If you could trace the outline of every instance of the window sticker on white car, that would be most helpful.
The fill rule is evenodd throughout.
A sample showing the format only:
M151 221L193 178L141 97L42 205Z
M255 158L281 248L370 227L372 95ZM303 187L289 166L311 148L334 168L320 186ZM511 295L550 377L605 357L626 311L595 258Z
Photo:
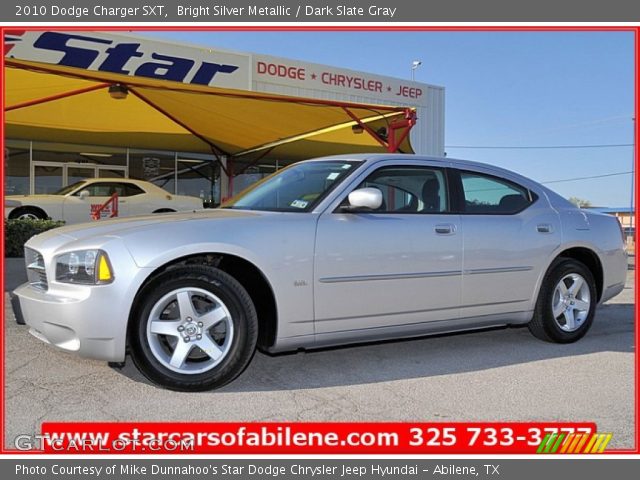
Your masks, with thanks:
M297 199L292 202L291 202L290 206L295 208L299 208L303 209L306 208L309 202L302 200Z
M339 172L332 172L334 173L330 173L327 177L327 180L334 180L340 175Z

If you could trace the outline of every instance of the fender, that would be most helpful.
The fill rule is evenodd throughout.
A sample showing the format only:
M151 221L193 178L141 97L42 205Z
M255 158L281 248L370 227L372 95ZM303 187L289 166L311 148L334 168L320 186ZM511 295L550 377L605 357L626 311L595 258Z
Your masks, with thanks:
M601 253L597 248L592 245L581 242L572 242L567 244L563 244L553 251L551 255L549 256L545 265L541 270L534 289L534 294L531 300L532 304L532 311L535 307L543 281L552 263L565 251L575 248L583 248L592 251L597 257L601 265L603 264Z
M313 334L312 292L310 287L300 289L281 281L282 272L275 271L272 267L252 251L232 244L207 242L203 243L186 244L166 251L142 265L137 266L147 273L144 279L137 288L137 290L161 267L181 258L209 253L213 254L230 255L240 258L250 263L259 270L273 293L278 314L278 338Z

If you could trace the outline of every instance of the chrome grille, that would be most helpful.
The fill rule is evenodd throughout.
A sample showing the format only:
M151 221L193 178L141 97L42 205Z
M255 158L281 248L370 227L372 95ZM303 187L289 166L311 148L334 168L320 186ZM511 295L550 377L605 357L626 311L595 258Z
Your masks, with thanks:
M48 284L44 260L43 256L38 252L29 248L25 248L25 258L28 281L33 287L46 291L48 288Z

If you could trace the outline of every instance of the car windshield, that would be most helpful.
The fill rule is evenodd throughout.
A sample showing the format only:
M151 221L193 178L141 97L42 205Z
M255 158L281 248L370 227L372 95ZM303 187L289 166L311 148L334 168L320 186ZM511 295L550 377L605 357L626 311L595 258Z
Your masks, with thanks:
M54 195L66 195L85 183L85 181L79 181L72 184L62 188L57 191L52 194Z
M362 162L352 161L318 161L299 163L284 169L264 179L240 193L223 204L221 208L228 208L254 210L303 212L310 210L357 167Z

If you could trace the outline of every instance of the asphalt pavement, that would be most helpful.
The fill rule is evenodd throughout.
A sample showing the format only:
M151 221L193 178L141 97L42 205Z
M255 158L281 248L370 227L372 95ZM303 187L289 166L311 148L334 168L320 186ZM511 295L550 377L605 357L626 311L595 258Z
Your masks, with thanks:
M46 346L28 334L26 327L17 325L5 292L5 446L10 447L17 435L38 433L42 421L449 421L595 421L600 432L613 432L611 448L634 448L634 305L633 270L629 270L625 292L599 308L593 327L585 338L572 345L547 344L536 339L524 328L507 328L273 356L257 353L247 370L234 382L220 390L202 393L176 393L154 386L138 373L130 359L122 370L113 369L103 362L81 359ZM23 259L8 259L5 274L7 291L23 281Z

